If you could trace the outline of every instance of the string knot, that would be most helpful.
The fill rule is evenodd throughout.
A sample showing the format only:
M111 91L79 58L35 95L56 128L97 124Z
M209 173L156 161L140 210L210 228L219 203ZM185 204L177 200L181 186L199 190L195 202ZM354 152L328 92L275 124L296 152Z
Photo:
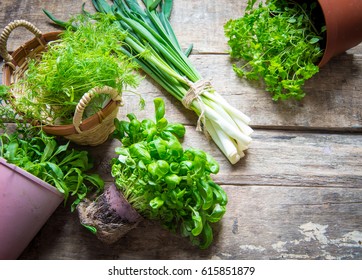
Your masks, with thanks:
M182 100L182 104L188 109L191 110L192 104L195 99L198 103L200 108L200 114L197 123L196 130L198 131L202 131L202 123L204 123L205 117L204 118L205 107L204 103L202 101L200 96L207 90L211 88L211 84L209 80L205 80L201 79L195 82L192 82L187 79L185 79L185 80L190 87L188 91Z

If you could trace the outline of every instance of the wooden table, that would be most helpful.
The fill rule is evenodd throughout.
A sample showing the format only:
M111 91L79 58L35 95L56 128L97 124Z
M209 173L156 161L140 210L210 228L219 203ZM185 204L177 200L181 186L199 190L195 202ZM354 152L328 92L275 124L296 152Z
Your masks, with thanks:
M168 119L174 122L183 122L188 130L183 144L204 149L220 162L220 172L213 179L227 191L229 201L226 214L216 228L216 235L212 246L204 251L192 246L188 240L163 230L156 222L144 221L119 242L110 246L104 245L79 224L77 213L70 213L69 208L60 206L22 255L20 259L362 259L362 48L362 44L335 58L304 86L307 94L303 101L273 102L260 84L248 82L237 77L232 69L223 27L227 20L241 16L247 0L233 0L213 1L175 0L171 20L174 29L183 47L193 42L194 48L191 59L204 77L211 79L214 86L229 102L252 118L251 126L255 129L252 143L245 158L235 165L231 166L216 146L195 130L196 116L149 79L145 78L138 90L146 100L146 110L140 111L138 107L138 98L128 92L124 94L125 106L120 110L119 118L125 118L126 113L133 112L140 118L153 116L153 98L161 96L165 99ZM1 0L0 28L15 19L25 19L33 23L45 32L57 29L42 12L40 8L47 8L59 18L66 20L72 14L80 12L82 1L76 0L54 1L25 0L21 1ZM103 145L89 149L95 160L98 172L111 184L110 161L119 142L109 141ZM11 37L8 47L12 51L32 36L23 30L17 30ZM87 0L86 8L91 11L91 3Z

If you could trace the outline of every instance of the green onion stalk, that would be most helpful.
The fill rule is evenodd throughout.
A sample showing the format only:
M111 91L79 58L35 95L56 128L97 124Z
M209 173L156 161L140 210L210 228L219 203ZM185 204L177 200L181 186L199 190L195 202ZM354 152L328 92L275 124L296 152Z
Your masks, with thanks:
M229 104L212 86L210 82L204 79L192 64L188 57L192 49L192 45L184 53L169 21L173 0L142 0L142 4L135 0L114 0L111 5L105 0L92 0L93 5L98 12L110 15L118 22L120 28L127 33L122 49L123 53L135 60L147 75L153 78L157 83L178 100L187 108L192 110L198 115L197 130L203 131L209 135L232 164L236 163L242 158L252 139L249 135L254 131L249 127L250 118ZM60 25L64 24L52 16L48 11L44 12L55 22ZM83 12L96 19L96 17L87 12L83 8Z

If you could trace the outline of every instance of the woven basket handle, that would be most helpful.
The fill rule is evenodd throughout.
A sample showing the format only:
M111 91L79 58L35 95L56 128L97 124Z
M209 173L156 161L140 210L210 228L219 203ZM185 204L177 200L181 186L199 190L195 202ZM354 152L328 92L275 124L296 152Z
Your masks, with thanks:
M84 111L87 106L94 96L98 94L109 94L112 100L122 102L122 98L121 96L116 89L113 88L108 86L103 86L105 87L96 87L90 90L86 93L83 95L81 99L77 105L73 119L73 124L75 128L78 133L83 133L80 129L80 125L82 121ZM103 117L101 111L97 112L97 113L100 119L104 119L104 115Z
M7 50L7 42L10 35L13 30L20 26L24 27L34 34L36 38L41 38L42 36L42 32L31 23L27 21L23 20L15 20L7 25L2 32L0 36L0 54L6 62L10 62L13 61L13 57L11 56Z

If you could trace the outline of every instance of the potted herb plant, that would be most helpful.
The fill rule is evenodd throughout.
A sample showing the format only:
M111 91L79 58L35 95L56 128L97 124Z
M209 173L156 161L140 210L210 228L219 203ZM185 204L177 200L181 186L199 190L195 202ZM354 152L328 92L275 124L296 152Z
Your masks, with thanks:
M263 79L266 88L272 95L273 100L283 100L291 98L299 100L306 96L303 87L305 82L319 71L319 67L323 66L334 56L356 45L362 41L362 1L349 1L347 6L346 1L336 0L267 0L265 4L261 1L256 8L256 0L248 0L244 17L230 20L225 24L225 33L228 38L228 43L231 49L230 54L232 58L238 59L242 62L233 65L235 72L240 76L253 80Z
M68 28L63 32L54 32L43 34L34 26L28 22L20 20L9 24L4 30L0 38L0 52L6 62L4 66L3 83L8 86L11 93L11 102L15 109L33 124L42 126L43 130L50 134L63 136L81 145L97 145L103 143L114 129L113 121L118 112L118 108L122 103L122 92L129 86L136 86L138 82L138 76L135 72L135 64L121 51L122 39L126 36L111 22L110 17L98 15L96 25L88 16L77 16L67 23ZM27 43L10 55L6 48L6 44L10 34L14 29L21 26L27 28L35 34L35 38ZM21 51L28 48L28 52Z
M213 232L211 224L219 221L223 216L226 210L227 196L224 190L212 180L210 175L218 172L219 168L218 163L208 154L202 150L191 148L184 149L179 141L185 134L185 129L183 125L170 123L166 120L164 101L157 97L154 101L155 107L155 120L148 119L138 120L134 114L128 114L129 121L116 121L116 128L114 137L120 140L122 145L116 148L117 157L112 160L112 175L115 180L115 186L111 186L107 191L94 201L84 201L78 205L78 209L81 222L104 242L111 243L116 241L129 230L135 227L142 217L158 221L165 227L190 239L192 243L202 248L206 248L211 245L213 238Z
M16 259L22 252L59 205L62 201L67 202L72 197L71 209L74 210L77 204L93 189L101 191L104 184L102 179L97 175L88 173L92 166L87 153L70 147L68 143L60 143L52 136L48 136L42 131L21 122L21 118L8 103L7 91L1 91L0 98L0 129L2 133L0 137L0 248L0 259ZM4 124L9 121L18 124L13 132Z

